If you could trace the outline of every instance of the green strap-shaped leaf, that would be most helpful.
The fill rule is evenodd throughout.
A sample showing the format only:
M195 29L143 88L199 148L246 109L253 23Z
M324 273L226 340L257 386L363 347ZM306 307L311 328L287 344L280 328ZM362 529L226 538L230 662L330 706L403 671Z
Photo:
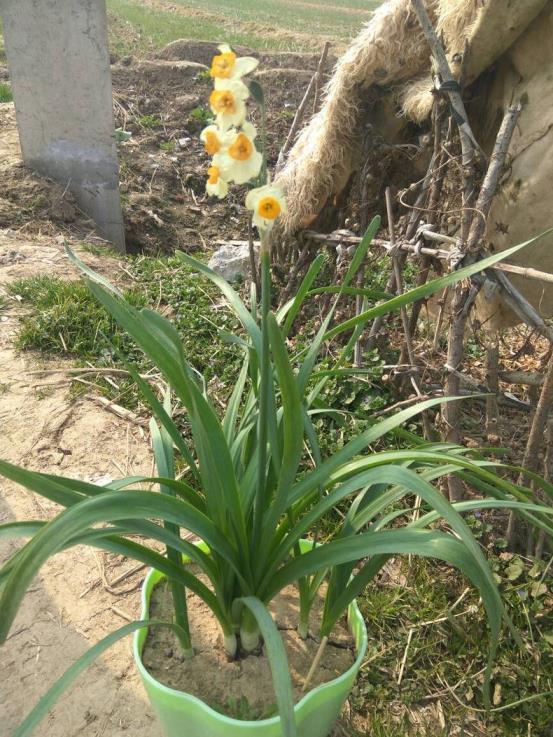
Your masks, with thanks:
M282 329L282 333L285 338L288 334L305 300L309 293L310 287L318 275L325 261L325 254L319 254L312 262L295 295L276 315L277 322L280 324L285 315L285 320Z
M138 492L108 492L92 499L88 499L62 512L32 538L17 555L17 561L5 583L0 603L0 641L4 640L26 591L30 583L44 562L74 537L84 532L88 527L102 522L159 517L186 528L206 541L210 548L220 555L240 574L236 561L236 554L226 539L208 518L186 502L164 495Z
M249 372L249 360L246 352L244 359L239 375L232 393L227 405L222 425L224 434L230 446L235 434L239 411L243 396L245 387Z
M280 590L294 581L323 569L354 561L360 561L369 556L408 554L441 559L462 571L479 590L487 613L491 636L491 643L484 685L484 700L489 705L489 685L493 660L496 653L503 613L503 608L495 583L489 580L482 570L472 551L468 549L464 543L450 535L441 532L415 529L395 529L366 533L340 539L327 543L293 559L279 570L271 581L271 587L264 598L269 600ZM353 580L348 586L347 596L341 596L340 603L346 606L353 600L358 592ZM329 634L323 628L323 634Z
M462 398L445 398L441 397L424 401L410 407L376 424L345 445L344 447L327 459L319 466L294 485L289 496L288 504L291 505L302 499L305 494L313 489L326 484L333 473L339 469L354 457L366 449L366 447L424 410L449 401L457 401Z
M249 335L259 356L261 353L261 333L259 327L246 307L238 295L229 283L207 266L207 265L180 251L176 251L175 255L194 270L206 276L215 284L225 297L231 307Z
M291 487L296 477L299 464L301 459L303 446L303 415L300 394L296 380L280 330L273 315L269 314L267 321L268 332L280 388L283 411L282 420L284 445L283 449L282 462L273 504L264 521L264 525L268 530L272 530L276 527L281 516L287 509L287 498ZM264 535L262 541L262 552L260 558L262 566L267 552L267 545L270 540L270 535Z
M354 253L343 281L341 287L345 288L349 286L362 265L372 241L381 225L381 220L380 216L375 216L367 228L361 240Z
M282 737L297 737L297 731L295 722L293 692L287 658L281 636L270 614L262 602L257 597L244 597L237 600L237 604L242 604L248 608L256 619L263 638L269 661L278 708L281 721Z
M169 580L173 580L188 588L195 593L207 604L223 627L230 628L230 620L211 590L185 567L175 565L164 556L151 549L135 541L126 539L120 535L129 534L129 530L114 526L103 528L89 529L63 544L63 550L76 545L90 545L106 551L136 560L163 573ZM210 578L217 596L222 599L217 576L213 569L213 562L198 546L194 546L173 536L168 538L161 533L158 538L151 536L166 544L171 543L183 553L199 564ZM0 526L0 537L27 537L35 534L49 523L44 521L14 522ZM18 561L18 556L25 549L21 549L8 560L0 570L0 585L4 582ZM203 558L198 556L198 552L207 558L209 566L202 565ZM156 526L163 534L163 528Z
M123 297L122 293L107 279L86 265L69 247L66 242L64 246L66 253L70 261L82 272L90 279L104 288L108 290L118 297Z
M92 282L90 288L98 299L160 369L171 387L188 411L196 448L203 487L210 515L227 535L235 537L238 551L246 547L244 522L232 460L216 413L202 394L193 378L191 369L183 357L180 339L172 325L160 315L148 310L138 311Z
M194 477L199 481L200 477L196 464L189 449L180 432L171 418L167 413L147 382L139 374L135 367L125 361L125 365L131 376L137 385L150 409L156 418L169 434L175 445L182 455L184 459L189 466Z

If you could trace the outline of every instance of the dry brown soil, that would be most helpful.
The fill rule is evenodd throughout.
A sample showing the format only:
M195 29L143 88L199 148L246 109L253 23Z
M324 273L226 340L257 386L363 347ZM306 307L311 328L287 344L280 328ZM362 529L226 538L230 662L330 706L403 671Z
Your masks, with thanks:
M137 617L142 570L111 589L109 582L132 567L132 563L113 556L109 558L85 548L75 548L59 555L45 566L29 591L6 644L1 649L0 734L8 736L47 687L84 651L124 621L124 617ZM45 365L29 354L18 354L12 346L17 324L17 303L0 314L0 455L5 459L36 470L96 481L137 473L149 473L151 465L148 441L142 428L124 422L88 400L70 401L62 362L47 365L59 368L60 372L43 375L32 373ZM159 737L160 732L140 687L131 659L130 638L114 647L104 658L100 659L60 702L39 729L43 737L117 737L126 733L138 737ZM28 237L5 230L0 232L0 287L15 278L41 273L54 273L64 277L75 277L58 242L38 235ZM56 506L7 481L0 480L0 521L49 518ZM1 541L0 560L6 559L19 543ZM101 267L101 260L85 253L85 259L96 268Z
M155 678L171 688L184 690L198 697L220 712L230 704L231 715L240 718L241 714L233 711L241 705L247 705L249 718L265 718L273 715L275 710L275 697L269 661L264 652L254 654L229 661L222 645L221 629L216 619L205 603L194 594L187 598L193 645L196 655L192 660L181 660L178 640L173 632L165 628L157 628L150 631L143 654L143 662ZM296 628L299 616L299 602L297 590L292 586L284 589L271 603L269 608L281 634L287 654L295 699L301 699L304 682L320 646L312 634L317 632L322 606L322 599L317 600L311 615L309 637L304 641L298 636ZM350 667L354 660L354 642L344 621L337 624L326 648L322 660L311 681L313 687L338 677ZM167 621L172 612L172 598L168 587L164 581L153 589L150 610L152 618Z

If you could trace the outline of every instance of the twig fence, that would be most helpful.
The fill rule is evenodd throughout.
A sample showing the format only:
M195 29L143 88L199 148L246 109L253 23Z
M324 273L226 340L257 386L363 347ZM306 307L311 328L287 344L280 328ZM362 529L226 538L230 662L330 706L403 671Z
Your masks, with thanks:
M408 257L418 260L417 286L424 284L439 264L455 269L473 263L487 255L484 239L488 216L502 176L507 167L509 147L522 108L518 103L506 110L489 160L475 138L464 107L462 82L453 77L442 45L433 27L423 0L410 0L431 50L434 69L434 103L432 115L432 133L433 149L426 175L420 182L394 198L390 188L385 189L389 239L374 239L373 246L389 253L391 267L386 289L387 293L398 294L403 290L403 271ZM445 396L458 396L473 390L487 391L485 428L489 440L497 440L500 406L505 405L533 412L524 461L530 471L539 471L543 438L547 438L543 470L547 477L553 465L553 422L550 418L553 401L553 356L544 377L537 373L500 371L497 335L492 334L487 347L485 384L481 385L463 372L467 326L472 309L481 290L490 287L524 324L553 344L553 330L509 280L510 274L547 284L553 283L553 274L511 264L501 263L449 288L439 301L434 345L445 328L446 312L448 319L447 354L441 387L427 386L423 383L414 344L423 302L413 304L410 313L402 309L401 320L403 336L397 371L408 379L415 392L413 401L441 391ZM286 284L281 295L283 303L288 298L312 259L313 253L322 246L339 251L341 257L354 250L361 238L349 230L339 229L327 234L308 230L301 232L295 251L285 257ZM277 170L281 169L313 97L317 106L328 53L326 44L317 70L309 84L277 163ZM456 236L444 234L438 204L443 200L446 177L460 169L460 205L456 210L460 214ZM460 402L445 404L442 414L442 434L445 441L457 443L463 442ZM384 326L384 318L378 318L357 346L355 360L358 365L363 361L363 350L374 347ZM536 406L500 392L500 381L529 385L537 402ZM460 479L452 475L446 484L450 501L460 501L467 492ZM542 535L535 540L529 532L526 548L528 553L541 554L544 542ZM433 437L433 426L428 416L423 416L423 429L427 438ZM508 528L509 543L513 545L517 533L515 520L511 517ZM399 221L395 214L397 206L409 209L410 213ZM414 193L414 201L409 205L404 198ZM362 310L362 299L357 299L356 310ZM225 241L236 246L249 241Z

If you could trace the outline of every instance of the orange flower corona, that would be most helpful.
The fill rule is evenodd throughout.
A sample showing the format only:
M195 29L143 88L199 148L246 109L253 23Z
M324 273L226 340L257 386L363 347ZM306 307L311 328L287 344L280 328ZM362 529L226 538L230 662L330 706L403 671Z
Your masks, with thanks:
M236 110L236 99L230 90L213 90L209 99L210 105L216 113L234 114Z
M269 220L273 220L277 218L281 212L281 208L280 204L276 198L268 196L263 198L258 202L257 209L259 215L263 218Z
M205 139L204 143L205 151L208 155L212 156L217 153L220 149L220 143L219 139L217 135L214 131L205 131Z
M236 62L236 54L232 52L226 52L219 55L215 55L212 60L212 64L210 72L211 77L225 79L230 77Z
M208 169L208 183L211 184L217 184L218 181L220 176L220 171L218 167L214 166L210 166Z
M234 159L240 161L244 161L250 158L254 149L252 142L244 133L239 133L234 143L228 148L229 155Z

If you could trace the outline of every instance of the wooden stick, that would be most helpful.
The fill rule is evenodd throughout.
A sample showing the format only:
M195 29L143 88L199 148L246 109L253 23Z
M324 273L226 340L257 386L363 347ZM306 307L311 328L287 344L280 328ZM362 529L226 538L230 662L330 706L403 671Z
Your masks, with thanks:
M432 173L427 202L428 214L428 221L431 226L435 224L437 207L442 190L446 171L442 164L445 158L446 152L445 147L449 142L452 126L448 125L448 140L442 145L443 114L442 102L435 98L433 106L432 115L434 142L433 156L436 164L435 169ZM432 261L428 256L420 255L420 270L417 276L416 287L423 286L429 278L432 265ZM415 337L421 310L426 300L418 300L412 305L409 326L410 337Z
M468 285L462 283L456 285L452 302L452 317L448 336L447 375L445 385L445 396L456 396L460 387L457 371L462 364L464 353L464 339L466 326L472 306L484 281L482 275L474 275ZM498 188L500 174L503 170L509 145L520 110L519 106L509 109L505 115L496 139L492 156L476 205L476 210L480 211L485 221L493 198ZM461 408L458 402L451 402L444 406L443 415L447 427L446 438L448 442L460 443L462 439L461 434ZM484 231L478 226L470 229L467 247L467 253L462 263L474 263L480 255L480 238ZM448 478L450 501L460 501L465 494L461 481L453 475Z
M506 159L511 140L523 106L519 103L508 109L503 119L496 141L487 172L482 185L476 204L477 213L472 223L467 244L467 252L478 251L484 234L493 199L498 189L500 177L504 171Z
M336 231L327 234L308 230L303 232L307 239L333 247L344 244L353 246L361 243L361 237L347 231ZM494 272L499 271L507 273L513 273L527 279L540 281L546 283L553 283L553 274L528 267L522 267L512 264L497 263L487 271ZM427 247L403 241L397 244L397 248L406 253L419 254L444 261L448 261L452 258L449 250ZM432 230L420 230L420 236L427 240L452 244L459 246L459 239L437 233ZM390 240L374 238L371 245L388 250L392 249ZM247 241L234 239L232 240L218 240L216 245L230 245L239 246L247 245Z
M396 287L396 294L403 294L403 283L400 263L395 250L395 232L391 192L390 188L387 187L385 193L390 239L392 246L392 261ZM411 376L411 378L415 391L419 397L424 393L421 390L415 355L411 340L408 314L404 305L400 310L404 333L405 347L410 365L414 368L414 372ZM432 440L432 426L427 411L422 413L424 435L427 440Z
M410 645L414 631L414 628L410 628L408 634L407 642L406 645L401 663L398 675L397 684L400 685L403 677L404 671L406 664Z
M322 76L322 71L326 62L330 45L327 41L320 58L317 70L312 77L304 94L304 96L296 112L289 132L285 142L279 154L275 170L276 174L280 171L284 165L287 152L291 147L304 117L309 99L312 93L316 88L318 82Z
M435 327L434 335L433 340L433 350L438 352L440 338L445 311L450 291L450 287L446 287L443 292L442 295L438 301L439 309Z
M296 260L291 270L288 275L287 283L280 299L280 306L283 306L289 300L297 285L298 280L298 276L301 271L309 262L309 256L312 243L308 240L302 238L302 234L300 234L299 239L305 240L303 247Z
M549 418L547 425L546 440L546 450L544 462L544 477L546 481L551 482L553 479L553 419ZM540 529L538 533L538 537L535 550L535 557L540 561L542 557L545 540L545 531Z
M313 114L316 113L319 105L321 85L327 61L328 54L330 47L330 42L325 42L324 48L320 58L315 76L316 80L315 92L313 108Z
M424 0L411 0L414 9L424 34L430 47L441 79L441 83L448 96L462 137L468 138L473 148L481 153L481 149L469 125L468 119L458 83L452 75L445 52L431 21L425 5Z
M520 292L519 292L505 275L501 271L497 271L492 275L492 279L498 283L501 289L501 295L506 304L513 310L520 320L528 325L552 342L553 342L553 329L546 324L539 314Z
M105 374L126 375L130 375L130 372L124 369L105 367L92 367L73 367L67 368L63 367L51 369L40 369L26 372L26 376L39 375L62 374ZM147 379L155 378L156 375L148 374L140 374L140 378Z
M123 407L112 402L104 396L90 394L86 394L86 398L95 403L98 404L110 412L122 419L144 427L148 426L148 420L141 418L133 412Z
M543 445L543 437L546 426L553 404L553 355L552 355L544 381L537 407L532 423L522 464L522 467L530 471L537 471L539 462L539 452ZM506 536L510 550L515 546L517 532L516 527L516 518L513 512L510 512ZM524 481L524 474L519 475L519 485L523 485Z
M323 655L325 649L328 642L328 637L324 636L321 641L318 649L310 668L302 688L302 693L306 692L310 682L311 681L316 670Z
M486 434L488 441L496 445L500 443L499 436L499 414L497 396L499 392L499 345L495 337L487 349L487 357L486 366L487 370L486 379L487 386L492 394L486 399Z
M499 371L499 379L507 383L535 386L543 386L544 376L543 374L520 371Z

